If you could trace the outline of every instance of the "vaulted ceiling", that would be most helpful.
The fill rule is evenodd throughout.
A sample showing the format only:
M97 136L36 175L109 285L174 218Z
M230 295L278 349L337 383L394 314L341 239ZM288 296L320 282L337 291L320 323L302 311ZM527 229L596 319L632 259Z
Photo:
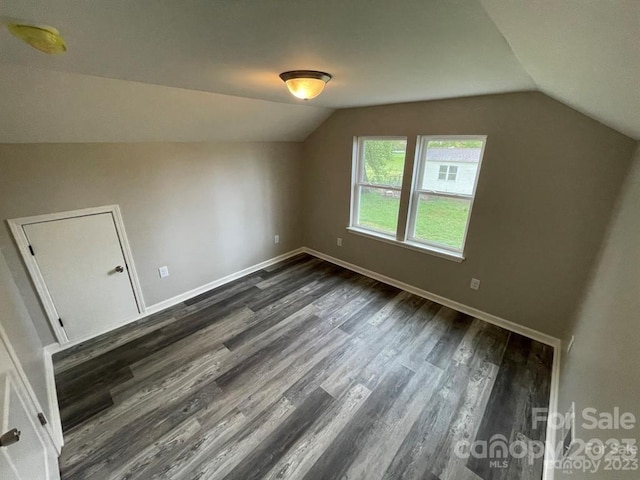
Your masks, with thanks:
M640 0L408 0L394 3L388 0L259 0L134 0L5 0L0 7L0 16L55 26L64 34L69 51L63 56L46 56L15 39L4 28L0 33L0 108L12 117L0 121L0 141L110 141L301 140L337 108L538 89L634 138L640 138ZM290 97L277 74L290 69L318 69L335 75L321 96L307 103ZM24 131L40 117L39 130ZM42 119L58 118L60 125Z

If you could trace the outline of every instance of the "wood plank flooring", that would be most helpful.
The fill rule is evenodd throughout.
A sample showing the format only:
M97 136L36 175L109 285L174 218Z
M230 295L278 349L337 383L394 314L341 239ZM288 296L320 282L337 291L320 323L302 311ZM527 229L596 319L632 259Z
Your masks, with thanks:
M553 349L545 345L307 255L300 255L211 291L118 330L53 356L65 441L60 463L62 479L272 479L367 479L541 479L542 459L531 463L513 458L498 466L488 459L460 458L453 448L461 441L489 441L502 434L507 442L519 439L545 440L545 425L531 428L532 409L548 407Z

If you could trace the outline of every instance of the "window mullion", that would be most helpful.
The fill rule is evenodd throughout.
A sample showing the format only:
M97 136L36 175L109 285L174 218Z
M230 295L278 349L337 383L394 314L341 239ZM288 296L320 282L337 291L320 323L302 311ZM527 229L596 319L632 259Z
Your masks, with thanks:
M403 177L399 206L398 221L396 232L396 240L403 242L406 240L408 222L410 214L411 194L413 183L416 146L416 137L407 139Z
M425 166L422 158L423 154L422 151L424 148L422 137L418 136L416 140L415 149L413 170L412 171L412 179L410 195L410 200L408 216L408 221L405 230L405 235L404 240L413 240L415 229L420 196L420 190L421 180L423 176Z

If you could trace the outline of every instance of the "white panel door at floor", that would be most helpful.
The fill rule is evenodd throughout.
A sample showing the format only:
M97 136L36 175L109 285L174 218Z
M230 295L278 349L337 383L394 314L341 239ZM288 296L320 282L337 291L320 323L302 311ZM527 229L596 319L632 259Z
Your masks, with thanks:
M140 314L129 272L112 213L95 214L27 224L22 225L24 232L33 252L34 257L68 339L73 340L90 336L114 327Z
M13 467L10 462L8 457L0 451L0 479L5 480L20 480L15 472Z
M0 435L6 434L5 441L9 444L0 446L0 479L31 480L50 478L48 468L47 449L34 421L35 415L30 410L27 398L18 386L18 381L10 371L0 372L0 411L2 415L0 423Z

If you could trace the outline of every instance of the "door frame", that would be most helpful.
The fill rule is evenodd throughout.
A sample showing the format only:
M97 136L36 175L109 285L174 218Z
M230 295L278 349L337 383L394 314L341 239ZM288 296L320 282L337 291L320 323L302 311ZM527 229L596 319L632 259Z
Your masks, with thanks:
M16 353L2 324L0 322L0 347L4 346L10 360L10 364L4 370L0 368L0 379L4 373L16 384L19 394L23 397L21 400L27 403L26 407L32 416L44 411L39 401ZM42 426L39 425L30 417L38 435L43 442L48 453L57 459L61 452L62 447L64 443L58 407L56 400L55 408L50 411L47 418L48 422ZM47 394L51 395L51 385L47 383ZM47 435L42 435L41 428L45 431ZM48 475L51 476L50 470Z
M30 252L28 239L24 230L25 225L107 213L111 214L126 264L134 295L139 315L144 315L146 310L141 287L135 266L130 246L127 237L119 205L108 205L99 207L11 219L7 221L34 285L36 291L41 301L47 317L58 342L62 345L70 342L64 330L59 323L59 316L42 274L34 257Z
M51 479L49 459L51 452L50 444L43 436L41 432L42 427L34 422L33 417L34 413L33 406L28 398L27 394L21 386L21 382L17 374L9 368L9 369L0 372L0 382L4 383L5 388L5 392L9 397L11 390L15 391L16 396L20 405L26 413L32 428L43 449L43 464L45 471L45 480ZM17 473L16 468L7 452L0 452L5 458L12 469ZM10 421L7 427L12 428Z

